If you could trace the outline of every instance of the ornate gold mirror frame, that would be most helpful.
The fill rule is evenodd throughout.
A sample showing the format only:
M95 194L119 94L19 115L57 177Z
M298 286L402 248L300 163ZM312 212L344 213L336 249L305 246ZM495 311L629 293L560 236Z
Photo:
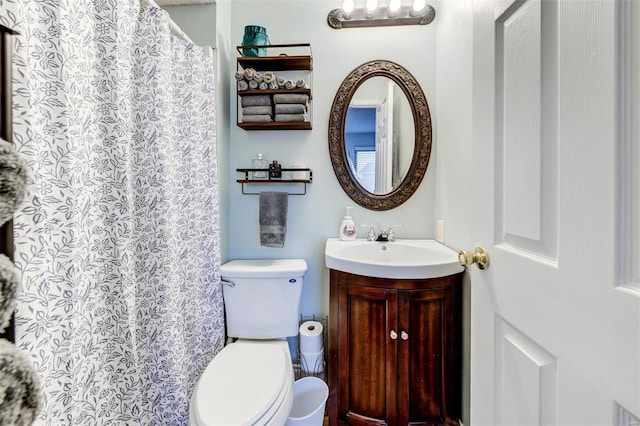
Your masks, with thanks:
M331 108L329 120L329 149L331 161L335 174L340 184L349 197L359 205L368 209L381 211L393 209L407 201L418 188L426 172L430 157L432 141L432 129L430 113L426 98L416 79L401 65L385 60L375 60L363 64L352 71L343 81L336 94ZM345 121L351 100L355 92L366 80L376 76L387 77L395 82L403 91L409 102L413 116L415 141L412 160L407 173L401 184L390 193L379 195L373 194L364 189L356 180L349 166L345 144Z

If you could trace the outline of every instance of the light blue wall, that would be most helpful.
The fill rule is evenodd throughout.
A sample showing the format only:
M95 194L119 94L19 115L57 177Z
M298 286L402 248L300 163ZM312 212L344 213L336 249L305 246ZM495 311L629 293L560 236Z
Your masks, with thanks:
M435 132L437 126L436 113L436 36L438 19L428 26L391 27L333 30L326 23L327 12L342 5L340 0L283 0L278 1L246 0L217 2L217 8L225 7L225 14L216 18L220 62L229 64L227 87L234 87L233 75L237 53L234 48L241 43L245 25L260 25L266 27L272 44L311 43L313 59L313 129L309 131L245 131L235 125L237 97L233 89L228 92L229 109L228 140L218 140L228 151L228 158L220 157L219 163L227 162L228 199L220 201L229 208L228 228L224 236L228 245L228 258L272 258L297 257L305 259L309 266L302 297L301 311L303 315L328 313L328 272L324 265L324 244L327 237L336 237L345 206L353 206L353 216L358 228L358 237L364 237L366 230L359 227L363 223L386 226L399 223L405 226L396 231L399 238L434 238L436 186L436 162L433 156L424 180L412 198L400 207L386 212L369 211L356 205L343 191L334 175L328 152L328 118L334 95L347 74L362 63L376 59L384 59L399 63L411 72L421 85L430 105ZM302 162L313 169L314 179L305 196L289 196L288 227L285 247L281 249L261 247L259 241L258 196L242 195L235 168L250 167L252 158L260 151L270 160L277 160L285 166ZM188 34L197 32L189 20L180 24ZM272 186L256 190L275 190ZM220 26L228 26L228 31L222 31ZM434 151L439 141L434 140Z
M180 26L194 43L203 46L216 46L216 4L203 4L200 5L163 7L169 13L173 21Z
M355 167L356 163L356 148L371 150L375 150L376 138L375 130L376 128L376 108L356 108L350 107L348 111L345 127L345 137L346 155Z
M246 131L233 124L231 128L230 164L232 171L231 181L236 178L235 168L248 167L256 152L263 152L268 159L276 159L285 166L301 162L313 168L314 180L308 187L307 195L289 197L287 242L282 250L259 246L258 197L242 195L239 185L230 191L231 225L230 256L238 258L254 258L302 257L310 264L304 286L301 313L305 315L328 313L328 272L324 265L324 245L327 237L337 237L345 206L353 206L353 217L358 227L358 237L365 237L366 230L359 227L363 223L388 225L401 223L405 226L397 231L398 237L432 237L434 227L435 165L433 161L422 184L415 195L404 205L387 212L372 212L357 206L343 191L334 175L328 152L328 118L334 95L347 74L362 63L376 59L390 60L401 64L411 72L421 84L432 109L435 108L435 77L436 29L433 25L423 26L333 30L326 23L327 12L341 6L341 1L284 0L280 1L247 0L232 3L231 35L236 44L241 44L244 25L260 25L266 27L272 44L298 43L311 43L313 58L313 131ZM230 97L232 112L237 104L236 96L233 92Z
M482 191L482 183L485 177L474 175L473 166L472 92L473 36L473 0L441 0L437 6L438 34L438 47L437 66L438 84L436 94L438 101L438 125L435 137L438 142L435 154L437 169L436 217L445 221L445 244L455 249L472 249L479 242L471 240L474 214L471 201L474 191ZM465 424L469 424L471 323L463 320L463 396L462 419ZM471 283L467 274L463 286L463 319L470 318L470 303Z

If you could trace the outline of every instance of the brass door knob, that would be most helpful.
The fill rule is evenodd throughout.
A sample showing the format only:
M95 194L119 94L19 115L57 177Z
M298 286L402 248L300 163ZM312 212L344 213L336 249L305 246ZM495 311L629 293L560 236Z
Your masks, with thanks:
M471 265L475 263L479 269L483 270L488 268L489 264L489 259L488 252L481 246L477 246L473 252L471 252L464 250L460 250L458 253L458 260L461 265L466 267Z

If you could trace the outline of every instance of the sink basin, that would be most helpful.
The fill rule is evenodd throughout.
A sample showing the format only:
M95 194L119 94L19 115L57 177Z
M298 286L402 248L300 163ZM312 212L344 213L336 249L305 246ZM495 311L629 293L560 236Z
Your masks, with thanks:
M372 277L398 279L423 279L441 277L461 272L464 268L459 264L457 252L434 240L412 239L399 239L393 242L373 242L362 239L351 241L342 241L337 238L329 238L326 243L325 252L325 263L328 268L354 274Z

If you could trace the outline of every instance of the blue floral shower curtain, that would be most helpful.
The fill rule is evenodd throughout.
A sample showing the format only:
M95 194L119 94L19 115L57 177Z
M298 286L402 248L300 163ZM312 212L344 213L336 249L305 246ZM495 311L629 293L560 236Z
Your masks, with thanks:
M171 36L168 14L156 7L140 7L138 0L5 0L0 19L12 20L22 35L16 38L14 85L14 144L30 168L30 186L25 202L14 220L15 262L22 272L22 291L16 316L17 344L30 355L42 383L44 408L39 422L49 425L179 425L188 423L188 403L195 384L204 367L223 346L224 328L220 273L213 68L211 59L198 47Z

